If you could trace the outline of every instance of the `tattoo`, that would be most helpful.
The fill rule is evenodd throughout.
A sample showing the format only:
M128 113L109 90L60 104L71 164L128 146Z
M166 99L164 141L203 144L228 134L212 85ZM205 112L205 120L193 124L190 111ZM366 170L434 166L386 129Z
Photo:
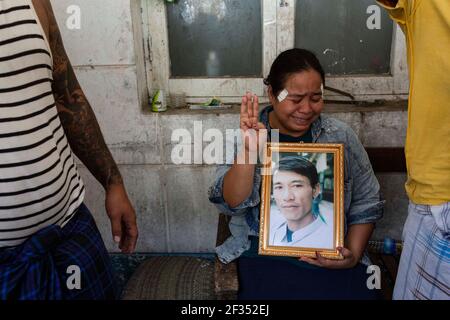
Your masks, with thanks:
M50 43L53 56L53 75L54 79L52 85L59 116L71 147L73 151L76 155L103 186L105 189L114 184L123 183L121 175L115 162L105 142L94 113L81 88L78 82L73 69L64 48L59 29L52 11L49 9L49 15Z

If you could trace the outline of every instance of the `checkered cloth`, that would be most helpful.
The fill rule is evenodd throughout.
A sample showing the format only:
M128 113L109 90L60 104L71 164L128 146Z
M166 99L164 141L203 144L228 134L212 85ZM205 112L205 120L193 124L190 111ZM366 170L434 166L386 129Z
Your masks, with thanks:
M408 217L404 227L403 236L404 244L399 267L393 298L411 300L416 299L423 300L427 299L440 300L450 300L450 202L438 206L418 205L410 202Z
M94 300L113 299L117 298L118 294L110 260L100 234L89 211L85 206L81 205L74 217L62 228L52 225L38 232L20 246L13 248L0 250L0 300L50 300L71 299ZM78 266L81 276L80 289L69 289L66 283L72 283L74 273L69 266Z

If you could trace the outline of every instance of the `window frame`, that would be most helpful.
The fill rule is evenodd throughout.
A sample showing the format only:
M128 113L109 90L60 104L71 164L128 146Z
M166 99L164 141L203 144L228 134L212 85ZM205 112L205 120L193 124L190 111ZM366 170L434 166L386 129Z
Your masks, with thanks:
M143 27L145 64L148 88L150 95L158 89L163 89L166 93L177 92L185 92L189 103L205 102L208 98L217 97L228 103L238 103L244 91L250 91L260 96L262 102L268 102L266 90L261 77L183 78L170 78L170 60L166 5L165 1L159 0L141 0L141 4L144 28ZM390 75L363 75L327 76L327 85L334 88L350 93L358 100L372 101L378 99L390 100L407 98L409 88L405 38L400 28L395 24L393 30L391 52ZM263 56L263 75L268 75L271 64L278 54L294 46L295 40L295 10L296 0L261 0L262 4ZM324 93L328 99L339 100L348 100L348 98L328 91Z

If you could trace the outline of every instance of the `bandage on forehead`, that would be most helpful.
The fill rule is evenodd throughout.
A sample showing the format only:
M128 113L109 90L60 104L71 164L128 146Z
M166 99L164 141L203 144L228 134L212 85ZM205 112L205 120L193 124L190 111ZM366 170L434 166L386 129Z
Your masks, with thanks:
M283 89L279 94L277 98L280 103L285 100L289 93L288 92L286 89Z
M289 94L287 90L288 89L283 89L279 94L277 98L280 103L286 99L286 98ZM324 86L322 82L320 89L321 89L321 93L323 99L324 96Z

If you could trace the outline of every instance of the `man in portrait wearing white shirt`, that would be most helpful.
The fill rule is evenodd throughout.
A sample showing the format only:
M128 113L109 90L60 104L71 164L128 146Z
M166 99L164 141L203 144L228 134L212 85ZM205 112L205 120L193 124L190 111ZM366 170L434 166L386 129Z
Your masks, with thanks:
M318 206L314 207L314 200L320 197L321 190L317 170L313 163L302 157L289 156L281 159L273 174L273 197L275 204L271 208L271 221L276 221L277 214L283 218L280 222L272 223L269 245L286 246L319 248L329 249L333 248L333 210L320 210Z

